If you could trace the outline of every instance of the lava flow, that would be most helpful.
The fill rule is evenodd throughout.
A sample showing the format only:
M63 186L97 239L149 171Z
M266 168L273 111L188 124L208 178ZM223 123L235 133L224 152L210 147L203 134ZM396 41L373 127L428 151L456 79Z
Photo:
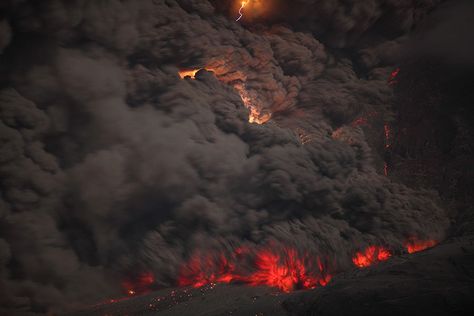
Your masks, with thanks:
M271 113L262 113L254 104L253 99L250 95L246 88L244 83L240 82L227 81L222 79L222 68L202 67L204 68L186 69L179 70L178 74L182 80L183 79L187 78L195 79L196 73L202 70L212 71L221 82L232 85L234 89L238 92L245 106L249 111L249 123L263 124L269 121L271 117Z
M434 240L419 240L415 238L410 238L405 244L405 246L410 254L425 250L429 248L435 247L434 246L438 243Z
M249 272L237 271L235 263L227 259L223 254L215 257L207 256L193 256L187 264L182 268L178 283L181 286L186 286L201 287L208 284L238 282L254 286L264 285L277 288L285 292L289 292L296 289L312 289L318 286L324 286L331 280L331 276L324 265L318 257L315 262L309 259L308 256L300 256L294 249L286 249L280 254L273 251L265 249L258 252L253 259L254 263L254 272ZM250 253L236 250L232 259L241 263L248 262Z
M364 268L370 266L375 263L387 260L392 256L389 250L383 247L377 246L369 246L363 251L356 253L352 260L355 265L360 268Z

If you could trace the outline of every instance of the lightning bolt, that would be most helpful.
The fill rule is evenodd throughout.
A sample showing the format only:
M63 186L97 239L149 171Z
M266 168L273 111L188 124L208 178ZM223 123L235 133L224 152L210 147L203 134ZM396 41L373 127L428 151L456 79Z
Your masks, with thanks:
M240 15L236 20L237 23L243 16L243 12L242 11L245 7L248 4L249 0L245 1L243 1L241 2L241 6L239 10L239 15Z

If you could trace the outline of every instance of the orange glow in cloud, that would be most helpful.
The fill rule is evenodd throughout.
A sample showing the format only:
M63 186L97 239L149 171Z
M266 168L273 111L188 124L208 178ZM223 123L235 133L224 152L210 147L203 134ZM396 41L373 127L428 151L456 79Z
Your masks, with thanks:
M232 6L232 13L235 17L235 22L241 22L245 21L247 23L251 22L268 15L271 14L272 9L276 8L274 4L275 0L235 0Z
M230 84L234 87L239 94L245 106L249 111L249 123L263 124L267 122L271 119L271 113L261 113L257 106L255 106L255 101L248 92L243 83L229 83L232 82L223 78L222 74L227 72L221 67L217 66L218 67L210 66L212 67L207 67L191 69L183 69L178 72L181 79L189 78L194 79L198 71L203 69L208 71L212 71L220 81L225 83Z

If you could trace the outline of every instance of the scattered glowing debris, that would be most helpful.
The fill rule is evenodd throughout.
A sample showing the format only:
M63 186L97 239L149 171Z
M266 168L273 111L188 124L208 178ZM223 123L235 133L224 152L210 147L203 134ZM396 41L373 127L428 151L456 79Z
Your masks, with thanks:
M239 16L236 20L236 22L240 21L242 19L243 15L243 10L247 4L248 4L250 0L245 0L241 2L241 6L238 12L239 14Z
M410 238L405 244L405 246L410 254L425 250L434 247L437 243L437 241L433 240L419 240L415 238Z
M378 262L387 260L392 256L389 250L383 247L377 246L368 246L364 251L356 253L352 260L357 267L362 268L368 267Z
M384 127L385 143L385 148L390 148L391 144L390 140L391 134L391 129L387 122L385 125L384 123Z

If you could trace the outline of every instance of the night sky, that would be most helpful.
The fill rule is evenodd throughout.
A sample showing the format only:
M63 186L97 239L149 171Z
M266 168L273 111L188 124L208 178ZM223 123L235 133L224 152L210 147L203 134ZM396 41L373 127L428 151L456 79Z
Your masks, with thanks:
M340 315L350 312L350 304L372 307L359 315L406 314L414 302L446 301L446 310L436 305L438 315L466 312L474 289L474 165L474 1L467 0L80 0L0 0L0 315L65 315L113 299L138 297L173 288L200 288L225 283L236 297L261 285L287 295L298 292L298 298L282 304L288 315ZM378 293L390 274L411 279L377 296L358 295L363 288ZM402 286L414 301L393 304L390 295L403 295ZM345 310L327 309L352 297ZM420 284L428 279L434 282L429 288ZM265 315L278 315L267 309Z

